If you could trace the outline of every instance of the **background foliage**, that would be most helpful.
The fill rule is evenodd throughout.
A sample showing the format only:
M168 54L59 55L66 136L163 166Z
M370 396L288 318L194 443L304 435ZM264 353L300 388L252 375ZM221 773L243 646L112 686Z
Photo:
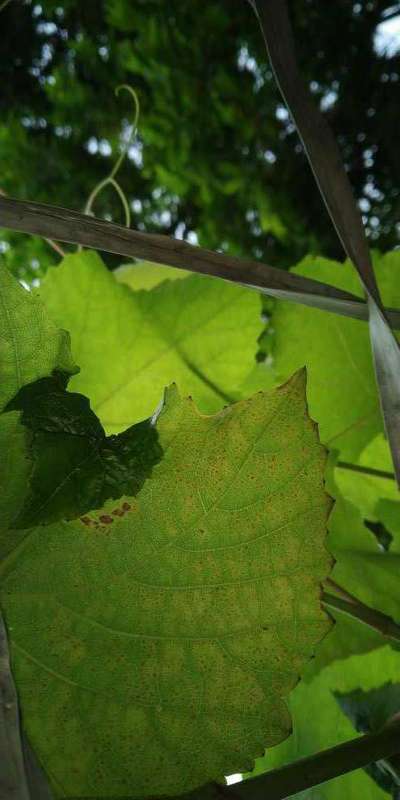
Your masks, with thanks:
M94 185L106 175L128 130L132 112L127 95L115 96L114 89L126 81L138 91L141 108L139 135L119 178L133 207L133 226L199 240L202 245L248 255L287 267L311 251L337 258L343 255L320 199L296 133L278 94L255 18L245 0L213 3L154 0L106 0L84 3L73 0L11 3L2 12L0 127L1 187L8 194L81 209ZM382 251L399 242L400 158L394 130L398 124L400 56L395 46L382 43L381 21L396 14L397 5L389 0L371 0L358 3L341 0L324 6L316 0L293 0L290 4L302 71L314 95L336 132L344 159L368 226L370 238ZM121 209L111 189L96 201L95 212L122 222ZM24 239L25 262L38 257L41 263L50 262L48 248Z

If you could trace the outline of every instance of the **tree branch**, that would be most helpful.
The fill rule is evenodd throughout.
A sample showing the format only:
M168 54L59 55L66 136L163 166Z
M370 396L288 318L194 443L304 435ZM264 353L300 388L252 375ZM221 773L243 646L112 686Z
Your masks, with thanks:
M30 800L25 770L22 744L17 693L15 687L10 667L7 635L3 620L0 613L0 799L21 800Z
M350 293L311 279L248 259L242 259L193 246L186 242L162 235L143 233L73 211L48 205L0 197L0 226L23 232L117 254L131 258L141 258L161 264L184 269L221 278L247 286L277 298L300 303L361 320L368 320L368 311L366 303ZM400 310L387 310L393 325L400 329Z
M45 238L45 240L53 250L59 254L62 258L64 258L66 254L62 249L56 242L51 239L47 238ZM7 197L7 193L0 189L0 196L5 197ZM1 6L0 8L0 12L2 10ZM8 3L11 0L7 0Z
M52 795L46 779L26 738L21 729L18 698L10 666L8 643L6 629L0 612L0 800L52 800Z
M240 800L281 800L374 762L392 757L400 753L400 722L396 721L388 725L379 732L359 737L323 751L315 755L301 759L292 763L265 773L242 783L226 788L224 792L227 797L232 796Z

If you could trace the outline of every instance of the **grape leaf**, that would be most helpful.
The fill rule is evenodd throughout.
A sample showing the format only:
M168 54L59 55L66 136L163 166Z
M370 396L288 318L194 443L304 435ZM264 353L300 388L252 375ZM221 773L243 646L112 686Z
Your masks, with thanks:
M70 375L78 371L72 360L69 347L69 336L66 331L57 329L47 314L41 300L36 293L26 291L4 267L0 270L0 361L1 365L0 412L5 406L25 384L50 374L55 369Z
M385 647L365 655L355 656L330 665L311 681L301 681L290 696L289 705L292 714L294 727L293 735L283 743L269 750L263 758L257 761L254 775L278 767L355 737L356 733L352 725L335 701L334 692L349 692L360 688L365 691L382 686L382 675L389 681L398 679L400 664L400 654ZM300 793L295 797L299 800L344 800L385 800L387 796L371 779L363 770L359 769L321 785ZM313 666L311 662L307 668L312 674Z
M389 549L391 554L400 554L400 504L398 488L395 480L345 469L336 469L335 478L342 495L356 505L364 518L366 524L376 535L383 545ZM356 464L390 473L393 469L388 443L382 435L377 435L362 452Z
M71 332L74 354L83 371L71 380L70 388L89 397L93 408L108 433L117 433L133 423L150 416L160 401L164 386L176 380L183 394L192 394L202 412L212 413L241 396L241 386L254 364L256 341L262 329L260 300L256 293L216 279L199 276L188 277L183 280L165 281L150 291L133 291L118 282L102 263L97 254L88 252L67 257L59 267L49 270L43 282L41 293L47 308L57 322Z
M355 655L366 653L381 648L383 641L380 633L366 625L361 624L359 620L353 618L343 613L336 612L330 607L329 612L335 623L332 629L319 645L312 663L313 667L312 672L309 668L301 678L306 681L312 680L318 673L328 665Z
M380 499L375 508L378 519L382 521L382 523L392 535L394 540L396 550L398 550L400 546L400 513L399 502L386 499Z
M0 533L8 529L22 504L26 494L26 486L31 470L26 439L26 432L20 421L20 414L16 411L0 414L0 451L2 455L0 462Z
M1 553L9 547L7 528L26 528L38 523L51 522L61 518L73 518L95 507L100 507L109 497L118 498L126 492L134 495L149 475L153 464L161 455L154 426L148 421L128 429L118 436L106 437L104 430L85 397L65 390L70 375L76 371L69 352L69 336L63 331L57 330L47 317L40 300L22 288L14 278L6 272L2 274L0 327L4 334L5 357L2 372L5 376L3 402L13 388L18 392L5 406L6 411L23 411L21 421L28 429L21 427L18 413L7 413L0 416L0 441L7 456L0 471ZM47 344L38 355L37 348L43 342ZM21 381L38 378L21 387ZM11 542L21 538L12 534ZM11 351L15 358L9 358Z
M361 322L322 311L288 303L282 302L276 305L271 323L275 333L273 354L276 374L281 381L295 370L306 364L309 376L309 399L311 415L319 422L321 440L330 447L339 450L343 459L350 460L356 458L368 441L383 429L370 349L368 326ZM342 264L324 259L308 257L292 270L298 274L326 282L359 295L360 289L358 276L348 263ZM395 252L382 256L375 255L374 262L376 275L385 305L400 306L400 253Z
M366 524L358 508L349 501L339 492L336 482L337 476L343 472L335 466L335 455L331 453L326 474L327 488L335 503L328 525L329 531L328 541L330 550L335 558L335 564L331 575L332 579L367 605L393 617L396 621L400 621L399 610L399 583L400 557L395 539L387 551L383 548L376 534ZM333 661L357 654L367 652L381 646L382 642L382 635L340 612L334 612L336 625L319 646L313 663L315 674ZM392 640L390 645L396 649L399 644Z
M87 398L80 394L67 392L65 376L55 372L51 378L43 378L24 387L8 405L6 409L16 409L22 411L21 421L31 432L29 451L32 464L30 490L26 495L22 509L13 521L14 528L26 528L63 519L73 519L91 509L100 507L110 498L120 498L125 492L135 496L146 478L150 477L152 468L162 455L155 428L150 420L134 425L118 435L107 437L98 419L91 409Z
M399 589L400 554L390 549L387 553L383 550L373 533L364 525L359 510L339 495L336 495L336 502L329 523L329 547L336 560L332 576L337 583L366 604L392 617L400 623ZM335 494L329 486L331 494Z
M380 730L394 715L398 715L400 711L400 685L396 683L387 683L379 688L366 691L359 689L348 692L335 692L334 695L340 707L352 722L357 731L364 733L368 733ZM381 760L365 767L366 771L370 776L382 789L396 797L400 784L400 759L398 755L397 757Z
M20 422L20 415L18 411L0 414L0 451L1 455L0 462L0 561L21 541L25 534L10 529L24 502L26 497L29 478L31 471L31 464L29 456L28 435L26 430Z
M277 390L240 402L212 416L200 416L191 400L180 400L175 389L170 389L156 426L164 455L135 499L123 498L118 505L119 515L113 516L111 503L86 519L31 530L22 547L5 558L1 570L1 599L9 631L13 665L27 733L58 794L64 797L149 796L182 793L229 773L250 768L254 757L289 734L290 720L284 699L296 683L301 669L330 624L320 605L320 585L332 563L324 544L326 520L331 504L323 484L325 453L305 406L305 371Z
M38 380L58 369L66 378L77 370L70 353L68 333L55 327L36 292L27 292L4 267L0 271L0 355L1 363L0 408L1 412L26 382ZM0 451L2 455L0 466L0 559L21 541L25 534L9 530L25 501L32 467L30 456L28 432L20 421L20 414L15 411L0 414Z
M365 733L377 731L381 729L392 717L400 712L400 683L387 682L383 685L368 691L360 689L356 689L350 692L336 692L335 696L340 706L350 718L353 723L356 730Z
M365 519L378 520L379 516L377 509L378 503L384 499L399 502L399 492L395 480L376 476L346 469L337 468L335 472L335 480L343 496L351 501L358 508ZM388 444L383 435L379 434L364 448L359 457L354 463L361 466L381 470L393 474L393 466ZM397 509L400 516L400 502Z
M134 290L146 289L148 290L153 288L166 280L178 280L191 275L190 271L162 265L147 261L140 261L134 264L124 264L113 272L114 277L121 283L125 284Z

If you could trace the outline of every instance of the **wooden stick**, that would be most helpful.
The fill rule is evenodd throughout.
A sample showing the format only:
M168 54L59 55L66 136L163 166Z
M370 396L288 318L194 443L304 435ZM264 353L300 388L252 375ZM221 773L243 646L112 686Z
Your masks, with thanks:
M193 246L186 242L162 235L144 233L66 209L35 203L0 197L0 226L27 233L117 254L131 258L140 258L164 265L171 266L236 282L278 298L296 302L362 320L368 320L368 311L366 303L352 294L320 282L248 259L242 259ZM400 310L388 310L393 326L400 328Z

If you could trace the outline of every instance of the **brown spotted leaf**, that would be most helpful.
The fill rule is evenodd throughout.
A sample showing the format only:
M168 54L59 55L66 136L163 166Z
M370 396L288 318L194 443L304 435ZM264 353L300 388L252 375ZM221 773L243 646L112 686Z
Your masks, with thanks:
M135 498L125 498L77 521L31 530L21 547L4 560L1 575L1 600L9 630L13 663L27 734L59 797L144 797L184 793L227 774L251 768L254 758L289 735L291 724L285 700L330 623L320 605L320 584L330 571L331 560L324 546L326 522L331 503L323 487L325 452L319 442L315 425L308 417L305 400L305 372L301 371L282 387L238 403L212 416L200 416L191 400L180 400L175 388L169 390L156 427L164 455Z

